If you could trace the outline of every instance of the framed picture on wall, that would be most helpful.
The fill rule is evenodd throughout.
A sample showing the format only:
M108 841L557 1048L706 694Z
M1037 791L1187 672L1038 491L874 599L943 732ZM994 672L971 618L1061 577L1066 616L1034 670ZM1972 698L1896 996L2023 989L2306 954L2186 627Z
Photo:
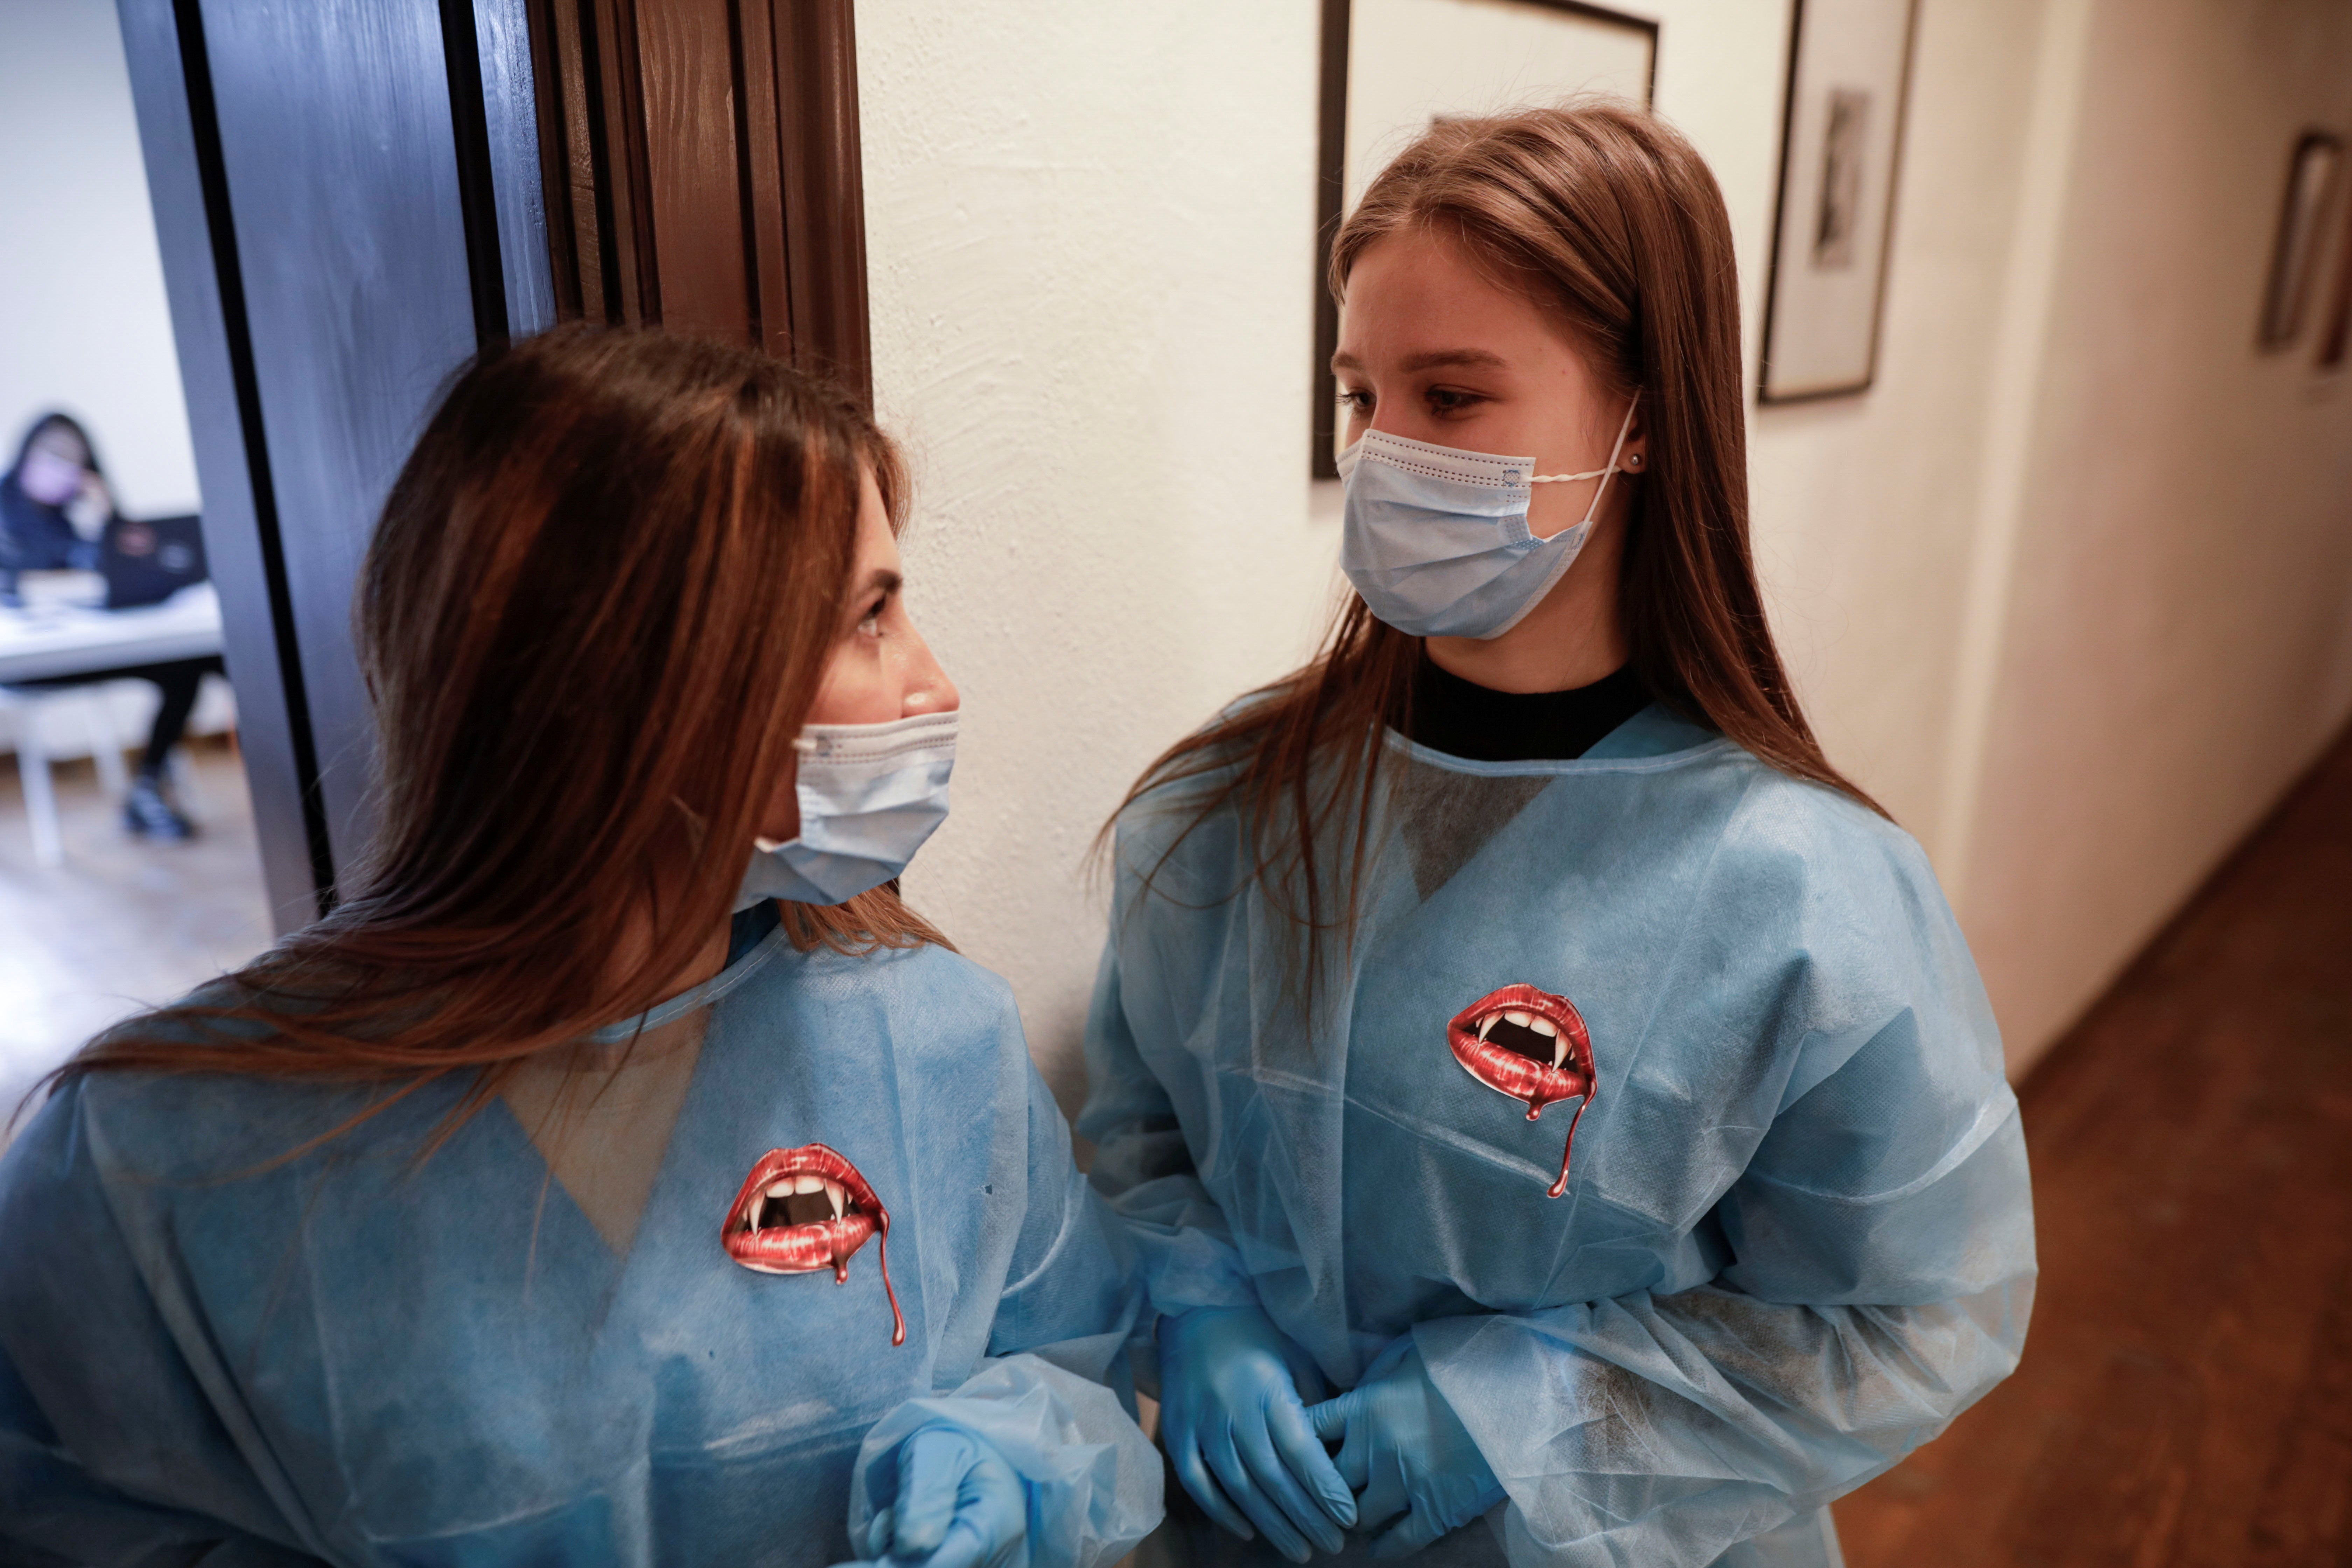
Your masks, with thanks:
M1874 378L1901 151L1916 0L1797 0L1792 30L1780 185L1765 319L1759 398L1768 405L1861 393Z
M2299 335L2324 265L2324 235L2333 205L2343 157L2343 141L2332 132L2315 129L2302 133L2291 154L2258 334L2258 344L2266 350L2285 347Z
M1324 269L1341 218L1385 162L1438 118L1484 113L1590 94L1612 95L1646 105L1653 94L1660 31L1657 22L1576 0L1323 0L1316 295L1317 301L1311 471L1318 479L1334 478L1341 430L1329 361L1338 345L1338 308L1324 285Z

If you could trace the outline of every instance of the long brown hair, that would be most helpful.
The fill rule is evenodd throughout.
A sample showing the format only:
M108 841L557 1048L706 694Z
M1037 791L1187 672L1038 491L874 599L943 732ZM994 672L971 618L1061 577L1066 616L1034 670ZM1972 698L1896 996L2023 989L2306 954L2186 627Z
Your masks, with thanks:
M1715 177L1685 139L1650 114L1607 101L1437 121L1375 178L1335 240L1328 284L1341 298L1354 263L1381 238L1415 227L1447 236L1565 321L1602 384L1620 397L1638 392L1650 457L1631 517L1619 590L1633 670L1654 700L1728 736L1769 766L1879 807L1828 763L1801 710L1768 628L1749 549L1736 262L1727 218ZM1349 598L1313 660L1163 752L1140 776L1120 808L1159 786L1192 782L1191 827L1230 807L1240 813L1264 896L1307 935L1307 991L1319 969L1312 955L1328 931L1352 939L1385 726L1403 721L1421 641L1376 620L1360 598Z
M751 843L817 689L850 584L863 473L873 473L897 527L907 485L897 450L848 396L761 354L684 338L583 328L555 331L476 363L455 381L394 485L363 565L354 606L360 656L379 727L378 832L341 906L229 978L227 1002L166 1008L117 1026L59 1069L63 1078L112 1068L232 1072L296 1079L424 1083L457 1069L478 1069L452 1126L493 1095L525 1056L651 1007L725 919ZM907 946L942 939L886 889L835 908L785 905L785 927L799 946Z

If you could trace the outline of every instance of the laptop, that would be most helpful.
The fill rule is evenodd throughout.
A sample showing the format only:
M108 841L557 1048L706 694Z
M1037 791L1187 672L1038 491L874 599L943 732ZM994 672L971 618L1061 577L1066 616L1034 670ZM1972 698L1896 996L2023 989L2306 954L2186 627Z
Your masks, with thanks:
M100 542L100 569L106 584L106 609L125 609L160 604L181 588L206 580L207 566L198 515L187 515L142 520L115 517L107 522Z

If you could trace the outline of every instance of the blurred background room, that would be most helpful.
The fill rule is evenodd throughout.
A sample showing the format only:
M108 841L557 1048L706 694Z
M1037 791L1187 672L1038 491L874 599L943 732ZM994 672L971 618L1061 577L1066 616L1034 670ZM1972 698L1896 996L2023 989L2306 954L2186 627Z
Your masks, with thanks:
M220 608L204 569L200 491L120 27L111 4L10 0L0 5L0 209L9 214L0 250L0 746L14 753L0 767L0 1089L11 1110L37 1077L93 1032L140 1003L160 1000L247 958L271 935L236 737L236 704L221 667Z
M1756 546L1779 634L1830 754L1927 847L1998 1010L2035 1163L2042 1279L2023 1369L1934 1445L1838 1507L1857 1564L2318 1564L2352 1561L2352 5L2324 0L1216 0L1196 5L778 0L0 0L0 457L61 411L9 523L24 565L1 612L0 981L0 1088L15 1097L96 1026L242 960L319 911L367 842L369 723L349 637L349 586L376 508L441 381L477 348L579 316L762 342L865 386L916 464L910 592L965 707L953 816L907 880L909 897L1018 992L1034 1053L1067 1108L1084 1088L1078 1039L1106 914L1087 851L1129 781L1171 739L1305 657L1339 591L1321 246L1379 160L1432 116L1598 91L1649 102L1693 139L1720 180L1740 249ZM182 739L157 763L153 719L188 668L208 658Z

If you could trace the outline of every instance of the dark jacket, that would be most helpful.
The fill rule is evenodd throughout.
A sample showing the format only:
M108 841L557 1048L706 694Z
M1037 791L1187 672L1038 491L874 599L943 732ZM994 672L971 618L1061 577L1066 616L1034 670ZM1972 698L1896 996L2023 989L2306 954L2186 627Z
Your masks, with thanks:
M0 479L0 572L95 567L98 555L98 543L81 539L60 508L44 505L25 493L14 468Z

